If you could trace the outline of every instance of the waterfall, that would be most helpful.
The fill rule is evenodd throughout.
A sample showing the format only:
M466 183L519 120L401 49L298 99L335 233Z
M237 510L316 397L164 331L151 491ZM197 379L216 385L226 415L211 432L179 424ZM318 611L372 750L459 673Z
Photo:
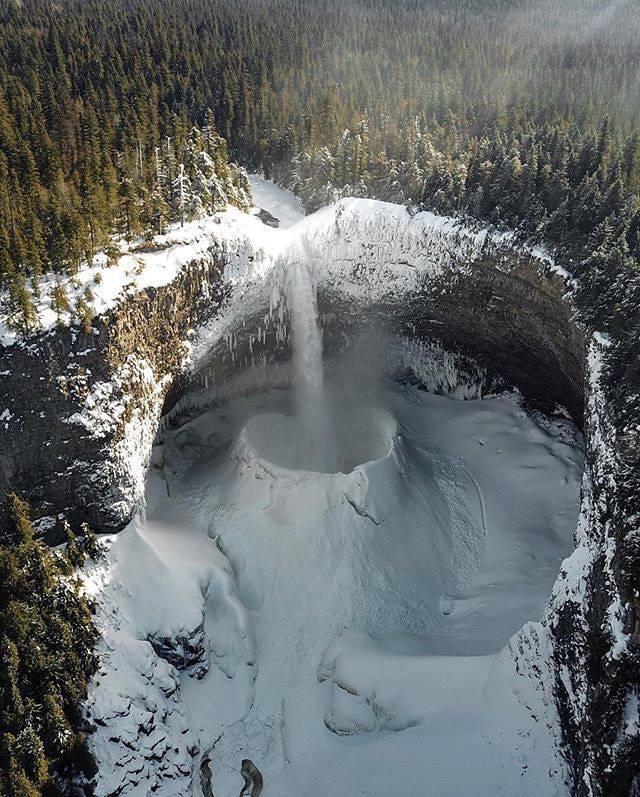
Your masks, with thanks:
M301 455L310 468L328 471L332 466L333 445L330 416L327 403L324 384L322 332L318 322L316 286L305 258L297 258L287 262L286 280L292 339L292 357L295 419L299 428Z

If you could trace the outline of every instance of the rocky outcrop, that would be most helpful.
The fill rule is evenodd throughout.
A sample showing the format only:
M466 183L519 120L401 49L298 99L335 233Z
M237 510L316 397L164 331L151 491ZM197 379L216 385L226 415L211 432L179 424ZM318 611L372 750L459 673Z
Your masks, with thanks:
M585 417L586 457L580 518L578 522L575 552L564 562L555 586L547 620L553 639L552 665L555 677L555 696L562 727L565 755L571 769L575 794L587 797L591 795L636 795L640 786L640 682L640 640L637 633L638 623L637 595L627 590L620 573L624 558L624 517L635 509L619 499L624 475L614 421L615 415L607 366L610 345L607 339L597 335L591 341L588 352L587 400Z
M103 664L92 680L99 686L102 682L119 679L115 688L94 688L85 708L89 716L88 727L94 746L98 746L102 765L97 793L102 797L131 793L146 794L160 793L176 797L192 792L193 786L192 760L199 752L180 698L180 683L177 671L172 666L155 655L149 642L140 641L135 648L130 648L117 671L111 670L109 658L103 656ZM104 695L111 695L109 700L104 700Z
M158 656L168 662L179 672L184 672L190 676L201 680L208 671L210 666L208 641L205 634L204 621L190 632L173 636L164 636L156 634L149 635L148 640Z
M428 281L417 294L400 301L383 301L367 308L364 319L361 312L345 306L339 296L321 293L321 305L330 319L329 330L335 324L335 335L344 334L344 318L354 329L366 322L379 334L385 329L406 339L421 341L436 340L441 342L444 349L455 352L485 370L487 384L501 382L518 387L527 398L546 409L565 407L578 425L583 423L584 333L572 316L571 303L562 299L564 291L563 281L532 256L501 255L498 263L490 256L474 262L472 273L452 271Z
M10 488L28 497L40 519L38 526L51 542L59 539L59 515L64 514L75 527L83 520L99 531L120 529L128 522L141 496L150 452L166 390L181 372L192 328L214 315L224 295L217 258L213 253L187 266L171 284L124 297L116 307L94 320L91 330L61 327L0 350L0 493Z

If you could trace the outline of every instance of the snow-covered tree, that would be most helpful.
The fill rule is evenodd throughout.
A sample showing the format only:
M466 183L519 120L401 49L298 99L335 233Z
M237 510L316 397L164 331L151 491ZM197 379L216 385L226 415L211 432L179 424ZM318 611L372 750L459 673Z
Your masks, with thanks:
M191 206L192 200L191 186L190 181L186 173L184 163L179 163L178 168L177 175L173 183L173 201L172 205L174 216L180 223L183 226L188 217L189 210Z

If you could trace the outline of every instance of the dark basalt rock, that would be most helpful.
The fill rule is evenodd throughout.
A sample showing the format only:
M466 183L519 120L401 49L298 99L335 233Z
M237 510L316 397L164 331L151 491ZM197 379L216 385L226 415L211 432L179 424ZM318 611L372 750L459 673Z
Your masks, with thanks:
M258 216L263 223L274 228L278 228L280 223L278 218L277 218L267 211L261 208L256 215Z
M189 633L179 634L174 637L154 636L149 636L148 640L154 649L157 655L170 663L180 672L186 672L189 676L199 679L203 678L209 670L210 664L203 621L199 626Z

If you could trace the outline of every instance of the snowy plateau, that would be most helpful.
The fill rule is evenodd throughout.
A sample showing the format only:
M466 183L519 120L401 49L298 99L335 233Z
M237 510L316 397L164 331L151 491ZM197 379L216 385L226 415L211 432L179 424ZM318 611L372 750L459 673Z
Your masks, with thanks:
M223 389L216 385L180 405L161 423L149 462L139 453L136 467L147 475L143 507L123 532L103 537L104 558L85 567L83 582L97 609L100 662L85 708L98 770L96 796L237 797L243 786L242 761L249 758L264 777L263 797L389 797L393 795L560 795L568 792L551 681L548 631L542 619L564 559L572 553L583 467L582 438L568 419L526 411L517 393L486 394L445 352L400 340L382 346L358 335L321 366L326 426L318 438L334 440L325 457L291 422L292 408L313 382L315 302L297 322L292 304L309 296L292 284L293 265L305 262L310 285L333 290L350 301L411 294L424 276L480 256L488 241L497 248L508 242L503 234L463 229L453 220L369 200L344 200L305 219L296 198L259 177L251 178L255 203L281 221L277 229L236 210L168 232L160 252L124 257L94 291L100 310L112 305L124 291L169 282L182 266L215 246L227 253L224 279L230 288L226 306L193 340L188 368L197 368L222 340L232 356L238 318L259 314L267 294L270 315L293 328L294 361L267 368L258 362ZM422 388L437 384L437 394L393 377L410 365ZM43 298L41 322L54 323ZM305 342L296 364L296 340ZM375 255L361 242L376 241ZM93 423L89 411L77 422Z

